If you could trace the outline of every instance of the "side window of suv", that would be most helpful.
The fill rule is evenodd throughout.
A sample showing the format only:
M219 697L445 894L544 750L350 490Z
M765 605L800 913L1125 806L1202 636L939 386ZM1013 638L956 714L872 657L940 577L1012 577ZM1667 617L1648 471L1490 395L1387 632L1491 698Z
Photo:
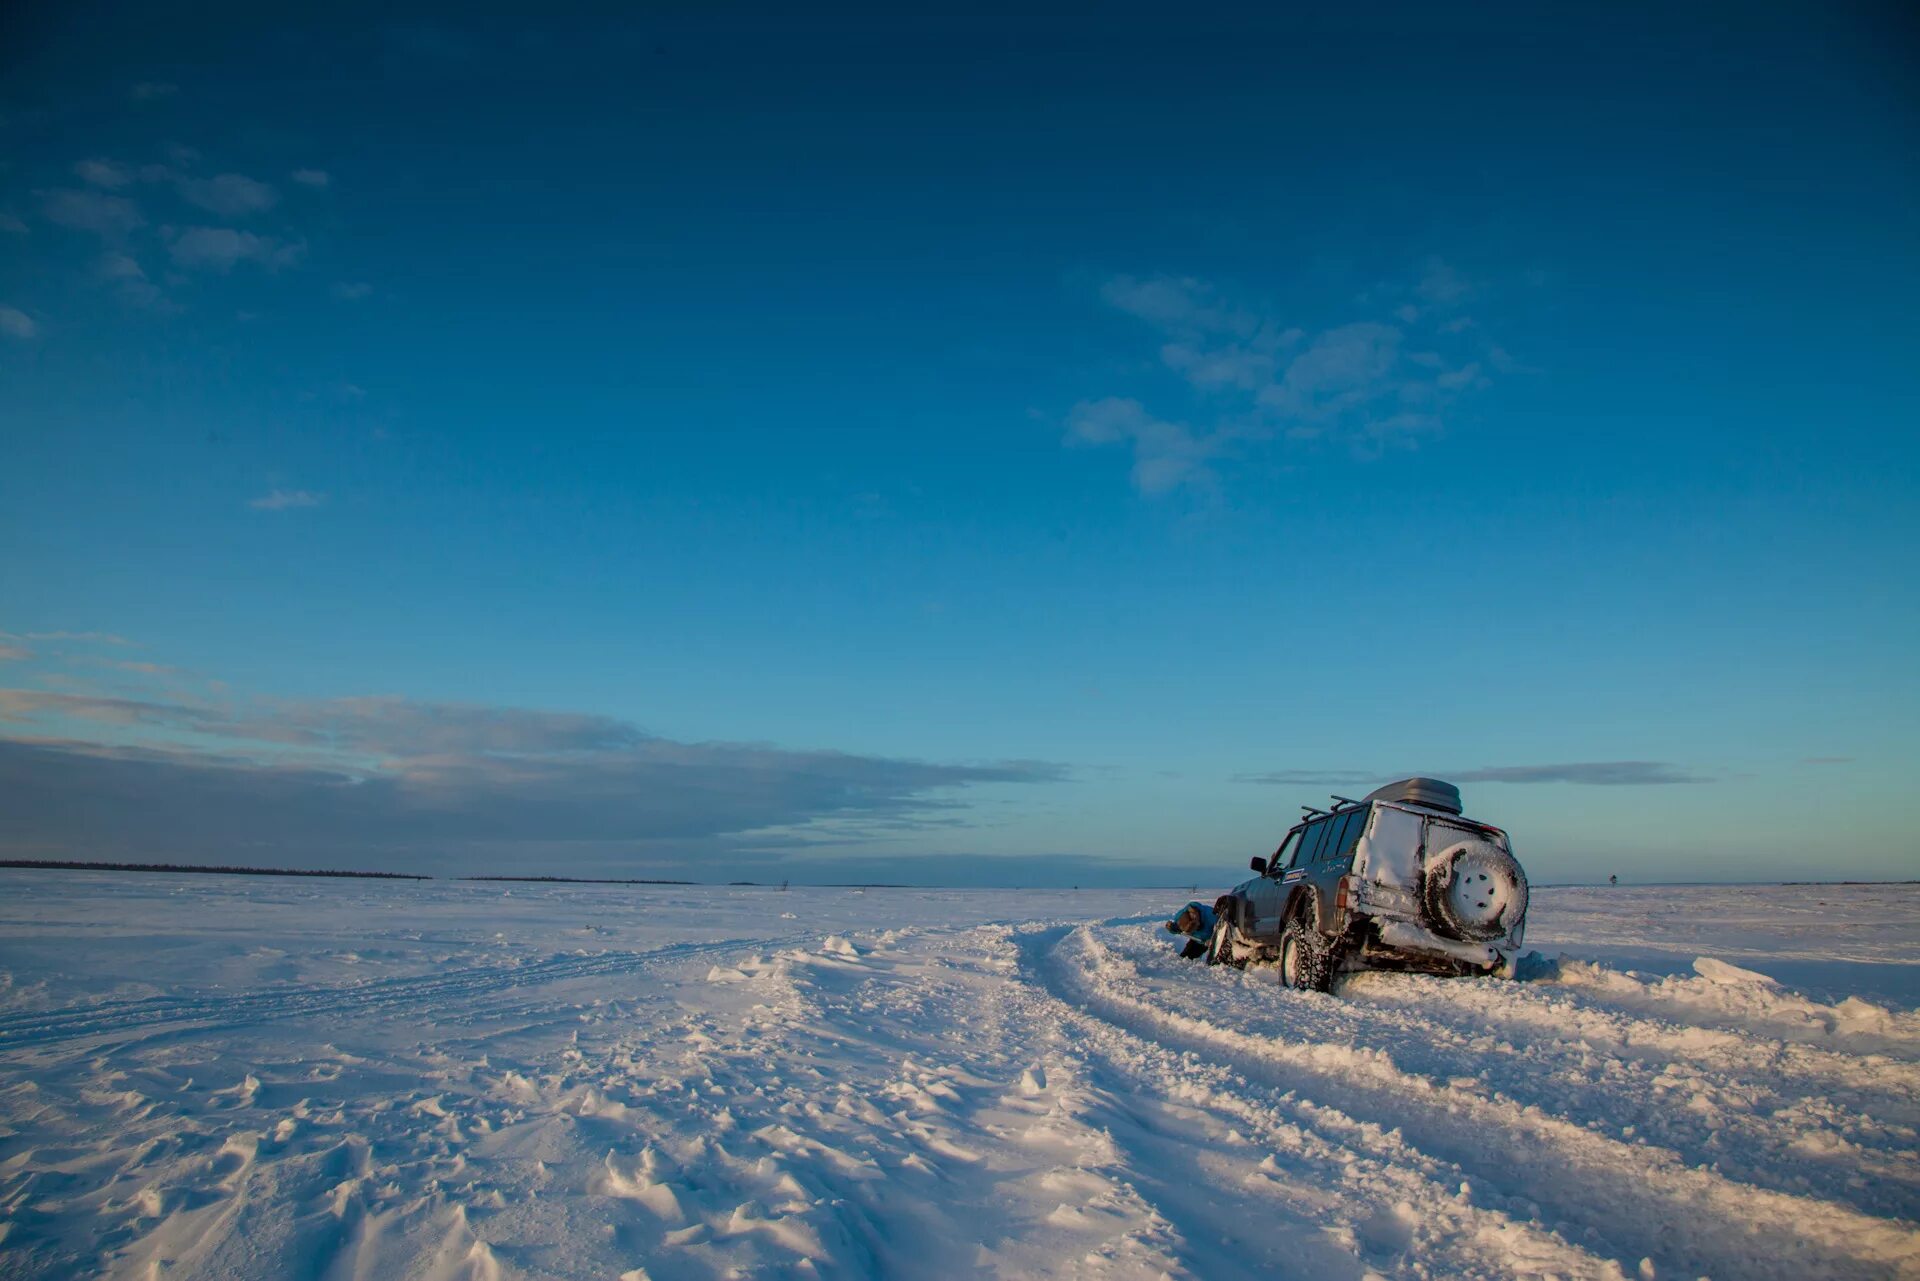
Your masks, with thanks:
M1276 876L1296 862L1300 846L1296 838L1300 833L1296 830L1289 833L1269 861L1268 876Z
M1326 836L1316 853L1316 862L1329 861L1335 857L1342 840L1349 816L1345 813L1332 815L1325 823L1327 831Z
M1301 834L1298 854L1291 864L1295 867L1304 867L1318 860L1321 854L1330 825L1329 820L1323 818L1314 822L1305 828Z

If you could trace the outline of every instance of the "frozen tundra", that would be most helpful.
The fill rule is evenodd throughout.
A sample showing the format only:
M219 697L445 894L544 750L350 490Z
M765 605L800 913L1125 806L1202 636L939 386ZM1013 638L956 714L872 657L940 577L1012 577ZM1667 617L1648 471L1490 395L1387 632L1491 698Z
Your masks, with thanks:
M1331 810L1310 808L1271 857L1251 860L1255 875L1217 900L1207 963L1241 966L1260 960L1274 961L1283 986L1327 991L1338 972L1359 968L1390 968L1452 975L1489 974L1512 978L1522 944L1529 886L1504 830L1463 817L1458 788L1435 779L1409 778L1380 788L1358 801L1335 797Z

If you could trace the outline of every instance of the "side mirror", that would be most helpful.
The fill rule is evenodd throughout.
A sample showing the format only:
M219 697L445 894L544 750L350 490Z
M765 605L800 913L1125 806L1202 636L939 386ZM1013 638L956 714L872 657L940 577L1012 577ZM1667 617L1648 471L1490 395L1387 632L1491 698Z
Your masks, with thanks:
M1250 860L1250 869L1264 874L1267 870L1267 860L1259 857L1255 857Z

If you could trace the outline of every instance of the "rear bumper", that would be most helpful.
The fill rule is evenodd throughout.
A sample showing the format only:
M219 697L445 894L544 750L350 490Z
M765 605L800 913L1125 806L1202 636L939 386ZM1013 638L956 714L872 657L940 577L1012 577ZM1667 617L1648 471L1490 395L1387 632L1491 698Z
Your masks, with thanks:
M1370 922L1372 928L1361 931L1366 941L1361 954L1362 960L1375 960L1405 968L1436 972L1512 973L1522 945L1524 920L1506 935L1484 943L1445 938L1423 925L1420 901L1412 888L1355 877L1345 881L1341 900L1346 913L1342 923Z
M1376 934L1380 959L1396 960L1416 968L1464 969L1474 973L1511 975L1514 970L1514 959L1519 953L1518 937L1486 943L1473 943L1443 938L1412 922L1395 920L1377 921Z

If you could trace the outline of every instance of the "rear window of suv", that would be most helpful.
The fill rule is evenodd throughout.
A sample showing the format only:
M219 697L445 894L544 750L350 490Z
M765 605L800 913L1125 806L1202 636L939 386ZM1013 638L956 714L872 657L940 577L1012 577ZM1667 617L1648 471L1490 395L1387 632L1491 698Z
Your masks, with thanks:
M1350 857L1360 837L1365 830L1370 808L1363 806L1335 816L1327 821L1329 835L1319 851L1320 860L1329 862Z

